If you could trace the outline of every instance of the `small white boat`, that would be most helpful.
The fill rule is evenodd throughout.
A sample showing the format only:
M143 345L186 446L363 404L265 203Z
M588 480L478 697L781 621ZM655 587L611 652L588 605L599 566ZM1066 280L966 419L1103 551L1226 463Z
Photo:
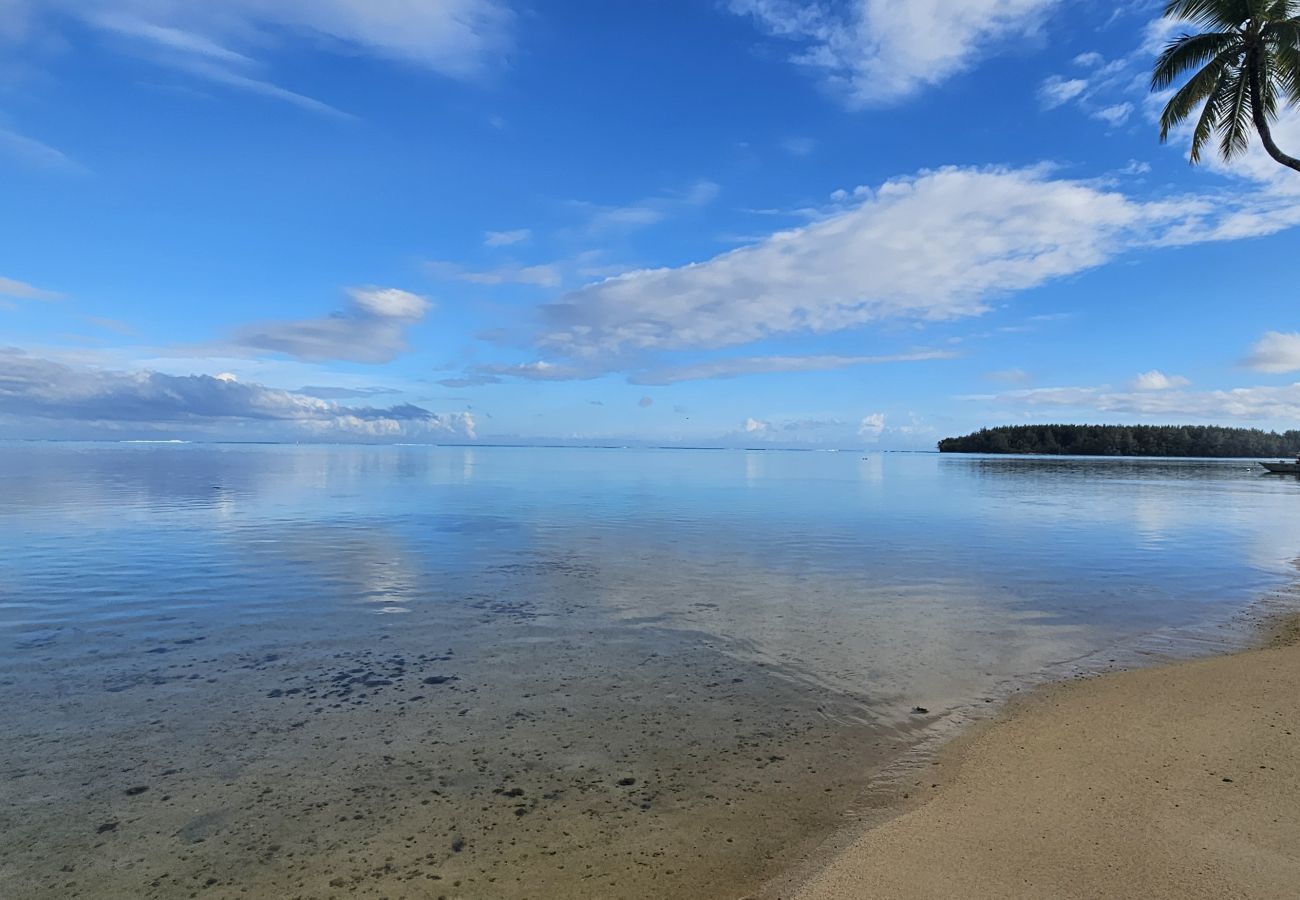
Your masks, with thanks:
M1271 473L1280 474L1296 474L1300 475L1300 460L1295 461L1260 462L1261 465Z

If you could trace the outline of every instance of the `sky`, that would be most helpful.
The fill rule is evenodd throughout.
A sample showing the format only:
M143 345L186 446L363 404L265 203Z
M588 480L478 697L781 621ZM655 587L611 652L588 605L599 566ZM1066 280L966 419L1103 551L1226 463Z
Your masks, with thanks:
M1153 56L1186 26L1159 20L1160 3L1074 0L660 0L224 0L0 0L0 438L350 441L914 449L984 426L1035 422L1208 423L1282 429L1300 427L1300 320L1295 273L1300 245L1300 177L1253 149L1244 161L1188 165L1186 131L1158 143L1160 97L1147 90ZM1300 114L1286 110L1274 131L1282 148L1300 154Z

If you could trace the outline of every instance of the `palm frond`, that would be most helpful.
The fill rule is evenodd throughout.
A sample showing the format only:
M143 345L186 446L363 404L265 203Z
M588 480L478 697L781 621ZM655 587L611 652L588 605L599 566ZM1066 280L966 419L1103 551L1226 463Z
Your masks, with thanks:
M1281 91L1286 97L1289 103L1300 104L1300 19L1294 18L1276 22L1272 22L1262 30L1261 35L1267 48L1270 59L1270 69Z
M1213 99L1220 93L1228 77L1228 73L1225 69L1219 76L1211 91L1211 99L1205 103L1193 133L1189 158L1191 165L1197 165L1201 159L1201 149L1210 138L1219 121L1220 113L1220 106Z
M1268 121L1276 118L1282 104L1300 104L1300 0L1169 0L1164 4L1166 17L1195 27L1166 44L1153 65L1151 91L1162 91L1184 82L1169 98L1160 116L1160 140L1165 143L1176 128L1199 111L1191 140L1190 161L1197 164L1210 139L1217 137L1218 153L1227 161L1246 153L1256 130L1264 139L1265 147L1275 160L1296 170L1300 165L1269 141Z
M1246 151L1249 146L1251 123L1251 102L1248 81L1245 71L1240 69L1231 73L1214 100L1220 106L1219 115L1221 120L1220 153L1224 160L1231 160Z
M1158 58L1152 72L1151 90L1161 90L1167 87L1186 71L1203 66L1207 61L1219 56L1235 46L1245 50L1239 34L1231 32L1209 32L1198 35L1185 34L1169 42Z
M1272 63L1271 54L1261 52L1262 63L1259 75L1259 98L1252 97L1252 104L1257 99L1267 118L1271 120L1276 118L1278 106L1277 102L1279 85L1276 68Z
M1222 54L1197 72L1170 99L1162 112L1160 122L1160 142L1166 142L1170 131L1189 116L1198 104L1210 97L1217 88L1223 75L1236 54L1231 52Z
M1234 28L1250 17L1252 12L1250 0L1170 0L1166 4L1163 15L1167 18L1186 20L1207 27Z

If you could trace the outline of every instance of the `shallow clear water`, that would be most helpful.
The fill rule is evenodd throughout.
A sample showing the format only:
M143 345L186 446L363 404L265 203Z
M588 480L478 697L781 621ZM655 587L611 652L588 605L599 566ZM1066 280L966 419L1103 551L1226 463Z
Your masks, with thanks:
M872 776L910 746L983 703L1078 660L1104 661L1162 644L1177 653L1241 637L1224 623L1292 575L1300 538L1300 480L1262 475L1247 461L1078 460L889 454L405 447L0 444L0 797L0 896L247 896L574 897L735 896L835 827L866 798Z

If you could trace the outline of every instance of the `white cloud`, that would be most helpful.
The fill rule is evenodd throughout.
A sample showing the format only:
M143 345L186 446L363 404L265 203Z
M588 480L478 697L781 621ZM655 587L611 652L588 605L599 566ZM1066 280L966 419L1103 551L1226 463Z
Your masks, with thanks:
M865 417L861 421L857 432L859 436L869 442L878 442L885 429L886 423L885 415L881 413L874 413Z
M951 359L959 355L951 351L922 350L908 353L871 356L847 356L827 355L750 357L723 359L685 366L654 369L634 373L628 378L632 383L647 385L665 385L694 380L723 379L755 374L819 371L885 363Z
M1085 68L1095 68L1101 65L1106 59L1100 54L1094 51L1089 51L1077 55L1072 61L1076 65Z
M1088 81L1083 79L1064 79L1059 76L1053 75L1046 79L1039 87L1038 94L1040 101L1046 109L1052 109L1060 106L1080 96L1088 87Z
M53 291L42 289L28 283L0 276L0 296L6 296L20 299L43 300L55 300L64 297L61 293Z
M1185 377L1176 375L1167 375L1158 370L1154 369L1137 375L1130 385L1131 389L1135 391L1160 391L1184 387L1190 384L1190 380Z
M505 265L491 269L478 271L466 269L454 263L443 261L429 261L424 268L434 278L455 280L484 285L520 284L547 287L557 287L562 283L563 277L558 267L552 264L542 264L525 266Z
M746 419L742 426L744 431L749 434L763 434L771 431L771 423L750 417Z
M1264 425L1279 423L1291 428L1300 416L1300 383L1283 386L1252 386L1225 390L1205 391L1164 390L1160 391L1113 391L1103 387L1068 387L1046 388L967 398L1025 410L1044 408L1075 411L1087 417L1101 413L1128 415L1171 422L1183 418L1211 421L1234 420L1249 424Z
M378 317L418 320L426 314L431 305L427 298L403 290L392 288L349 289L348 293L358 309Z
M491 247L500 247L513 245L530 240L532 234L530 229L524 228L515 230L499 231L489 231L485 232L484 245Z
M851 0L844 2L818 0L730 0L731 10L751 17L772 36L797 42L802 49L791 60L822 72L828 85L855 107L895 102L971 68L979 59L996 51L1002 43L1032 35L1056 0Z
M302 394L238 380L232 374L175 376L153 371L109 371L70 366L30 356L15 348L0 348L0 415L16 422L74 424L112 429L134 426L178 429L221 435L247 427L265 430L290 429L318 436L345 434L382 437L423 435L474 439L475 418L467 413L439 414L408 404L383 408L347 406Z
M1102 121L1113 127L1118 127L1126 122L1134 110L1133 104L1129 102L1124 102L1104 107L1092 113L1093 117Z
M1166 246L1276 231L1300 221L1300 204L1278 205L1256 193L1141 201L1093 183L1053 178L1045 167L1015 170L946 168L888 182L847 208L838 206L817 221L700 262L680 267L636 270L579 289L544 307L538 343L547 354L595 359L645 351L735 346L782 334L833 332L887 320L940 321L984 313L993 299L1101 265L1133 246Z
M393 288L352 288L347 291L350 305L344 310L321 318L257 323L241 327L232 335L231 344L234 352L277 353L308 361L342 360L365 363L388 362L407 350L406 331L423 318L433 305L425 297Z
M1300 333L1295 332L1287 333L1272 331L1267 333L1254 344L1244 363L1249 368L1268 373L1282 373L1300 370Z

